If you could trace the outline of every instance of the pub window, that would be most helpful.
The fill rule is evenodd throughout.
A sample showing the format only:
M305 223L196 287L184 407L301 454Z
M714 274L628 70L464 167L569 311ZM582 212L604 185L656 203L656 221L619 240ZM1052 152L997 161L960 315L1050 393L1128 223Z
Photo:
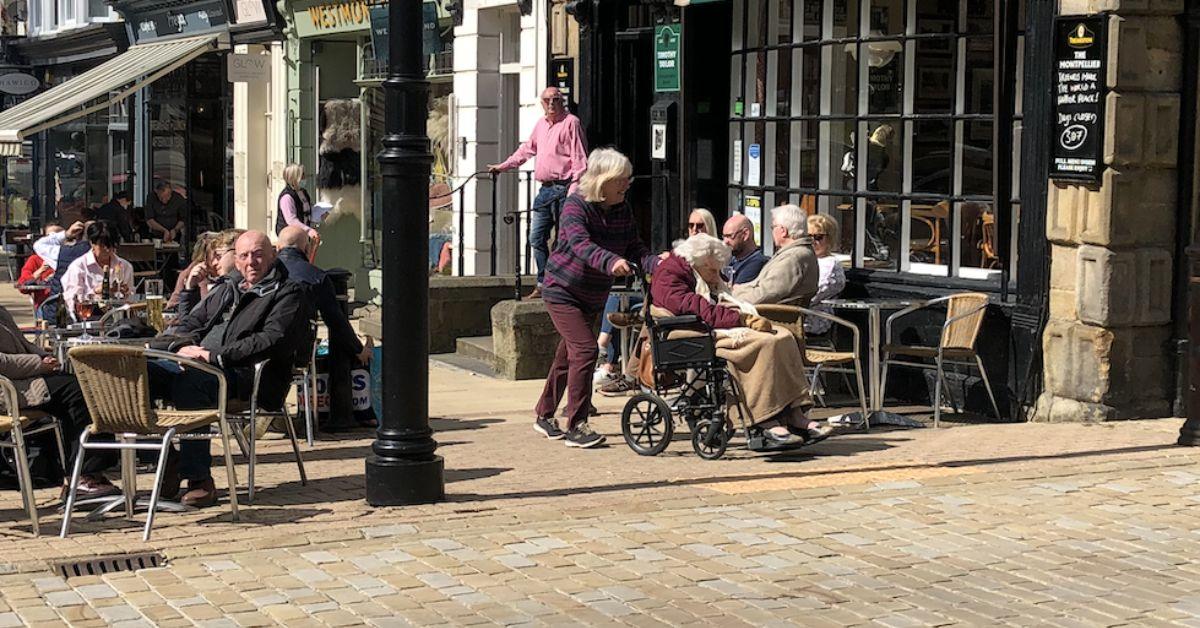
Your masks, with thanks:
M840 255L844 262L860 268L979 279L999 278L998 222L993 207L993 2L986 0L735 0L731 80L730 207L743 208L751 196L762 203L761 225L769 225L771 201L793 200L809 211L830 215L841 224ZM1017 79L1013 161L1019 165L1021 78ZM1018 78L1023 57L1023 34L1018 34ZM769 229L759 230L765 249L770 252ZM1019 173L1014 173L1013 200L1019 199ZM1012 223L1019 221L1019 204L1013 204Z

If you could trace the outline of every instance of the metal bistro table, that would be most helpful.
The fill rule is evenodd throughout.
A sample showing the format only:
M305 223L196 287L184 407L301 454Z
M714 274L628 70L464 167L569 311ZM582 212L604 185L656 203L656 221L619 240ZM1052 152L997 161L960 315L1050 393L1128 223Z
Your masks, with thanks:
M73 347L100 344L110 344L145 347L152 341L168 340L173 341L186 339L180 336L167 336L161 335L148 338L116 338L103 335L103 331L98 328L89 328L87 338L82 335L82 329L76 328L52 329L48 331L54 354L62 366L63 372L71 373L68 351Z
M907 427L923 427L922 423L908 417L883 410L884 400L884 392L881 388L881 362L882 310L900 310L913 304L911 300L881 298L883 299L834 299L823 302L835 309L866 311L868 316L868 335L869 409L871 424L888 425ZM836 423L858 424L862 421L857 412L840 416Z

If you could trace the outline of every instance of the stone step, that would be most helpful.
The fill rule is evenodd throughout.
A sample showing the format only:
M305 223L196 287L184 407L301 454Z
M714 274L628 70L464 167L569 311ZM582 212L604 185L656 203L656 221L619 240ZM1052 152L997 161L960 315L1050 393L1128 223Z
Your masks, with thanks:
M496 373L492 364L475 358L465 356L458 353L445 353L430 356L431 360L448 366L491 378L496 378Z
M492 336L479 336L475 337L462 337L457 339L456 344L457 351L455 355L480 361L490 365L495 365L495 352L493 338Z

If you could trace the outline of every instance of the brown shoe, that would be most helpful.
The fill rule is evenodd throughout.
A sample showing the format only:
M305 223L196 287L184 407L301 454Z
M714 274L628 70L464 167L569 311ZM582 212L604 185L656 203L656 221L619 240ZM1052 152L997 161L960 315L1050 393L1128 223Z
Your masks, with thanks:
M533 291L524 297L522 300L528 301L533 300L537 300L542 298L540 287L535 287Z
M81 475L76 491L76 498L80 500L107 497L121 494L121 490L114 486L103 474ZM61 500L65 502L68 496L69 486L63 485L60 495Z
M196 508L204 508L214 505L216 501L216 494L215 485L212 477L201 481L189 481L188 492L182 497L181 502L183 505Z
M173 500L178 497L181 487L182 482L178 472L178 455L175 451L171 451L168 455L163 472L162 480L159 494L161 499L169 500Z
M643 324L642 315L638 312L613 312L606 315L608 321L617 328L626 328Z

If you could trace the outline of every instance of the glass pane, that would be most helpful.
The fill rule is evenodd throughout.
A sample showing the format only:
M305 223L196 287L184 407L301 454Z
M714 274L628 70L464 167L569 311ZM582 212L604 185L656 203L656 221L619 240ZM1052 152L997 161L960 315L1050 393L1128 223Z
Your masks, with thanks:
M820 38L823 21L823 10L824 0L800 0L803 4L803 9L801 15L801 26L798 30L796 39L799 41L812 41Z
M997 243L997 225L993 208L990 203L973 202L957 203L961 233L958 241L960 268L981 268L998 269L1000 265L999 250Z
M760 52L752 56L756 63L754 76L755 78L754 88L750 95L754 96L747 105L749 115L759 116L763 115L762 107L765 107L767 90L767 75L766 52Z
M738 25L744 24L745 17L748 0L731 0L733 7L733 18L732 23ZM744 48L743 33L743 28L732 28L732 50L741 50ZM737 57L735 55L735 63Z
M22 148L22 155L18 157L9 157L4 160L3 181L4 186L3 203L3 220L5 224L29 224L31 209L31 200L33 196L32 143L25 143Z
M828 204L821 209L837 222L839 234L837 248L841 254L850 255L855 251L854 242L856 232L855 225L855 205L853 197L826 197L822 199Z
M794 139L799 143L799 180L796 186L806 188L818 188L818 168L819 122L815 120L796 122L793 126ZM834 162L835 167L841 162Z
M919 34L936 33L954 33L957 21L959 10L958 0L916 0L916 17L915 32Z
M790 125L786 123L778 123L776 130L774 152L774 185L781 187L788 187L791 159Z
M868 268L898 270L901 205L898 201L887 199L864 199L865 209L865 226L866 240L864 244L864 266Z
M779 52L777 59L778 66L776 70L776 106L774 115L786 117L791 115L791 106L790 101L791 89L792 55L787 49Z
M903 101L902 93L904 72L903 45L900 41L873 41L861 45L860 50L866 54L868 67L868 112L873 113L900 113Z
M793 16L793 0L777 0L777 9L776 22L777 34L776 39L771 43L786 44L792 42L792 35L791 31Z
M856 44L835 44L826 46L827 53L831 55L831 63L829 68L830 78L831 113L835 115L842 114L856 114L858 110L858 69Z
M770 50L766 52L767 66L766 64L767 71L765 85L766 89L765 94L765 110L762 115L771 116L777 116L777 103L781 94L786 101L786 89L782 90L779 89L779 79L778 75L780 50ZM783 51L783 56L788 56L787 51Z
M967 0L967 11L966 32L973 34L989 34L993 32L993 6L996 0Z
M821 123L824 138L821 145L825 147L825 158L829 165L831 173L829 187L836 190L847 190L852 191L856 189L855 177L856 171L856 154L854 146L854 135L855 123L847 121L827 121Z
M761 48L763 44L763 38L760 30L763 20L762 12L764 8L764 3L769 0L748 0L746 18L746 32L747 36L745 48L750 49L754 49Z
M992 131L993 125L991 121L967 121L964 125L962 155L962 194L967 195L990 195L992 183Z
M954 40L949 38L919 40L915 42L915 85L913 89L913 105L915 113L950 113L954 112L955 92L955 51Z
M859 0L833 0L832 5L832 31L829 38L857 37L860 33L859 20Z
M869 16L870 22L868 36L893 35L903 35L905 30L904 0L872 0Z
M952 192L953 172L952 166L954 141L953 124L948 120L922 120L913 122L913 142L912 193L940 194L947 195Z
M743 90L742 79L745 56L741 54L734 54L731 61L730 80L730 115L738 115L736 108L737 101L743 98ZM739 115L745 115L744 111Z
M799 97L800 103L800 115L818 115L820 111L821 85L821 67L820 48L806 48L797 52L802 55Z
M867 190L899 193L903 191L902 140L893 122L869 122L868 127L869 133L866 154L867 163L865 173Z
M909 240L910 250L910 263L923 264L948 265L950 225L950 203L946 201L931 203L914 201L910 206Z
M992 66L993 56L993 43L991 38L971 38L966 40L966 65L964 82L965 112L973 114L991 114L993 110L993 70Z
M742 137L743 129L742 131L743 124L735 122L730 125L729 145L730 147L729 153L728 180L735 185L740 185L744 177L741 161L743 153L745 149L737 150L738 146L738 142Z

